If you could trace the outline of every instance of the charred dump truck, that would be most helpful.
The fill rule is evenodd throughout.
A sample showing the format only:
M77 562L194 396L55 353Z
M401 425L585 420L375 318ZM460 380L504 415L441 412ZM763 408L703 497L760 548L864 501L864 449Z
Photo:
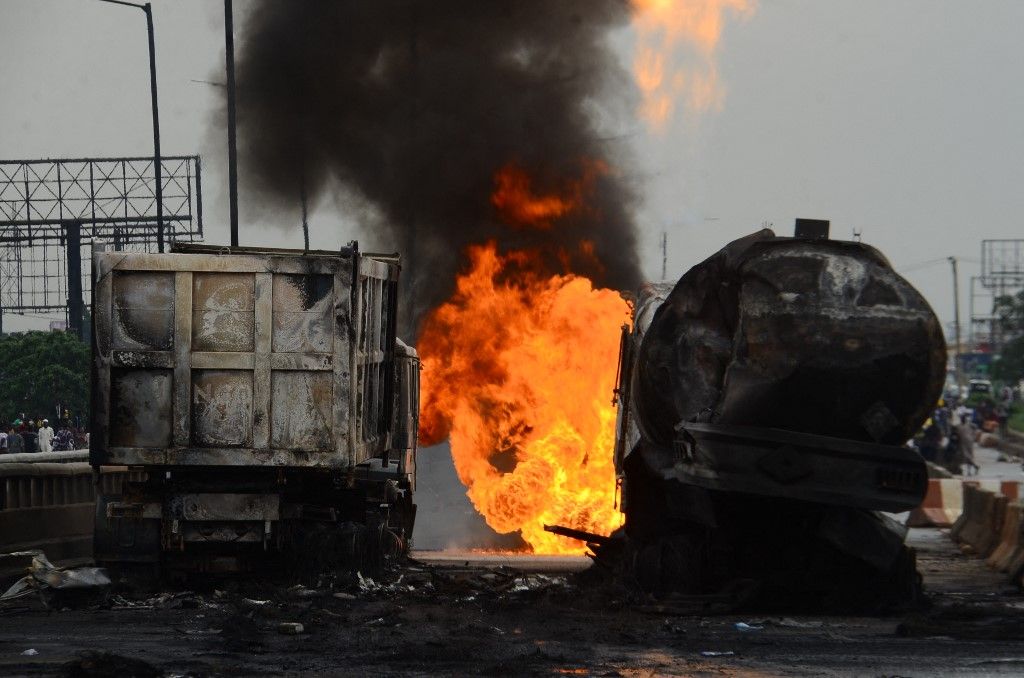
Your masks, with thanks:
M314 568L323 559L362 567L407 550L414 523L419 362L415 351L396 338L399 257L361 253L355 243L338 251L299 251L178 244L170 255L96 250L93 256L93 366L91 465L127 465L139 479L126 484L121 495L100 497L97 503L95 559L108 566L139 566L169 573L249 570L274 562Z
M920 505L927 487L927 468L917 453L903 446L928 417L940 393L945 373L945 343L937 318L922 296L894 271L880 252L862 243L830 240L821 230L798 237L778 237L766 229L736 241L686 273L675 285L650 284L639 292L631 328L624 328L618 388L619 410L616 452L627 538L623 561L630 575L647 591L700 594L729 591L766 605L874 610L895 603L911 603L921 592L913 552L904 545L905 529L882 512L903 512Z

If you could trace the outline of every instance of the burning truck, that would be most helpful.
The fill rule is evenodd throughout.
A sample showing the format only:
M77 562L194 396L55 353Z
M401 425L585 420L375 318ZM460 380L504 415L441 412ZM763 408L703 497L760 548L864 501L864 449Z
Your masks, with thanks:
M779 237L767 229L733 242L686 273L676 284L649 284L639 291L631 325L623 328L617 389L618 411L615 462L625 520L623 540L599 539L598 556L615 553L627 575L646 591L701 593L733 590L768 605L803 601L809 607L875 608L897 601L913 601L920 589L913 552L904 545L905 529L882 512L902 512L921 504L928 477L923 459L902 444L923 424L940 393L947 356L938 318L920 294L873 247L827 239L827 222L798 221L796 237Z

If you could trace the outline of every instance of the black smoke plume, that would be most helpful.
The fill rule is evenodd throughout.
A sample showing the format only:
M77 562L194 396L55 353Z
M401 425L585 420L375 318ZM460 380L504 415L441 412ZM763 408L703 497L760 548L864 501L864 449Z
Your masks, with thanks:
M632 289L639 281L632 189L622 177L623 158L611 157L610 142L599 137L597 117L630 110L635 94L633 83L609 45L609 32L628 23L631 10L626 0L428 0L305 1L263 0L252 5L240 41L237 96L241 163L247 180L262 196L294 205L302 191L314 198L341 182L380 216L364 226L377 241L403 253L407 284L411 273L416 311L407 323L448 297L466 245L495 239L501 250L529 247L548 253L551 273L563 273L566 267L607 287ZM490 201L496 170L513 162L532 177L534 193L555 192L584 174L586 164L596 160L610 167L592 184L586 211L573 213L540 230L511 228L500 219ZM592 241L596 257L580 254L582 240Z

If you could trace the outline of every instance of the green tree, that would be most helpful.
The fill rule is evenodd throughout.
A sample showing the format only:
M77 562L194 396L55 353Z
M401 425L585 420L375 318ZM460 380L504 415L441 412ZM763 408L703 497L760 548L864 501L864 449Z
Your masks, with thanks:
M1004 344L1000 357L992 365L992 377L1000 381L1008 383L1015 383L1019 380L1024 379L1024 336L1020 336Z
M71 334L60 332L26 332L0 336L0 423L8 424L22 412L29 416L41 415L53 419L56 407L60 405L88 421L90 348Z
M994 312L1003 331L1009 339L1002 347L999 359L994 362L992 368L992 377L1003 382L1014 383L1024 378L1024 290L1014 295L1006 295L998 297L994 304Z
M1014 337L1024 334L1024 290L1014 295L1004 295L996 298L993 305L993 311L1003 331Z

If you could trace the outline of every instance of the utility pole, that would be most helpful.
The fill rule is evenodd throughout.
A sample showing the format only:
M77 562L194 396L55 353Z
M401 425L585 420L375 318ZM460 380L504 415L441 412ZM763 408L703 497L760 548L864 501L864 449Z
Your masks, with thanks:
M150 3L146 3L144 7L147 23L149 51L151 91L151 100L154 142L154 173L156 185L155 192L157 215L157 231L158 253L164 253L164 232L162 194L162 158L160 144L160 136L155 59L155 40L152 13Z
M419 62L418 28L419 0L409 0L408 53L409 62L408 97L408 141L409 145L407 214L407 236L402 264L403 276L406 281L405 291L407 295L406 334L415 338L416 329L415 324L416 313L417 273L422 267L418 266L417 255L417 220L419 196L418 120Z
M225 45L227 84L228 142L229 177L230 235L231 247L239 246L238 228L237 179L236 126L234 50L232 0L224 0L225 26Z
M954 317L955 348L954 351L954 367L958 387L963 385L961 370L960 351L960 324L959 305L958 276L957 259L953 255L947 258L951 264L953 279Z

